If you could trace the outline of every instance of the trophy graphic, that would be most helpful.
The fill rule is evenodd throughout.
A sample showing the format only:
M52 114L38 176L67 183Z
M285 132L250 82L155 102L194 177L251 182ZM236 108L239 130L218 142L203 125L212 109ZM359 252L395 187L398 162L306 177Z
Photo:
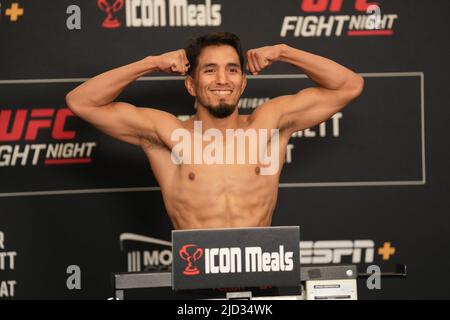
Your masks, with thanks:
M102 27L107 28L116 28L120 26L121 24L119 20L115 17L112 14L120 10L124 5L124 0L115 0L115 1L111 6L110 3L106 0L98 0L97 3L98 7L103 11L106 12L107 16L103 22Z
M197 247L196 245L192 244L188 244L183 246L179 252L180 257L184 260L187 261L188 265L186 267L183 272L183 274L188 275L196 275L200 273L198 269L193 263L202 257L203 253L203 249ZM195 250L189 250L190 252L189 251L188 253L188 248L192 248Z

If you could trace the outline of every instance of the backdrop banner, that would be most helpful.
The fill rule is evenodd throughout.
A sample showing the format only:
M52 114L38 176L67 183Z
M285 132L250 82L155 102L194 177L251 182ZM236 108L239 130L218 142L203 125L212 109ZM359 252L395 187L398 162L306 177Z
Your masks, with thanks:
M172 264L171 223L167 215L159 186L142 149L105 135L72 113L65 103L66 94L86 80L105 71L151 56L183 48L190 38L213 31L235 32L241 39L244 50L281 43L335 60L364 77L364 92L345 108L320 125L295 133L289 141L272 226L301 226L300 257L302 265L357 264L361 273L372 265L379 266L382 272L394 271L396 264L407 264L407 279L382 278L381 289L369 289L364 279L358 282L358 298L363 299L399 299L450 298L446 285L450 284L449 267L450 225L448 189L450 185L448 135L449 104L448 73L450 69L447 14L450 10L450 1L390 0L283 0L277 1L189 0L67 0L50 1L0 0L0 299L106 299L112 296L111 272L170 270ZM126 87L117 100L167 111L183 120L195 113L194 101L184 86L184 77L157 72L146 75ZM256 76L248 75L248 85L239 102L239 113L249 114L261 104L277 96L291 94L315 85L300 69L278 61Z

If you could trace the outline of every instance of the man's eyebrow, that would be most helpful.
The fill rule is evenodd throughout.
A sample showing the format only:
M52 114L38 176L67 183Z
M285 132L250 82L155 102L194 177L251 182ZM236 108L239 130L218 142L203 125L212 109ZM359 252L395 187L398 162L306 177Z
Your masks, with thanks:
M240 64L234 63L228 63L227 66L231 66L240 68Z
M215 67L218 65L215 63L208 63L204 65L200 68L202 69L210 67ZM240 64L234 63L228 63L227 66L236 67L240 68Z
M207 63L209 64L205 64L201 67L202 69L205 68L215 66L217 66L217 64L213 63Z

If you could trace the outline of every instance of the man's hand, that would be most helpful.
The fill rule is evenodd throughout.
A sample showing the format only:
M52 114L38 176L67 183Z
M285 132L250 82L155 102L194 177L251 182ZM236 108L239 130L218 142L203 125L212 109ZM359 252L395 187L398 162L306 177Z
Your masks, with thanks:
M247 51L247 68L253 75L257 75L261 70L269 66L280 58L282 49L281 50L281 45L274 45L272 46L266 46L254 49Z
M184 49L179 49L179 50L168 52L156 57L155 56L158 70L163 72L172 73L178 73L184 75L186 74L190 66L189 62L186 56L186 53Z

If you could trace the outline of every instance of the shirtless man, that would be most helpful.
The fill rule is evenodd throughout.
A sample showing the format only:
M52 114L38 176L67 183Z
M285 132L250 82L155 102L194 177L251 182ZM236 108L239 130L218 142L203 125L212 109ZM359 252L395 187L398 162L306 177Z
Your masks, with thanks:
M230 33L212 33L192 40L187 48L165 53L158 56L149 56L139 61L103 73L85 82L70 92L66 97L67 104L74 113L100 130L115 138L141 147L148 158L154 174L160 186L167 213L176 229L270 226L277 198L279 179L288 141L293 133L316 125L328 119L362 93L364 81L361 77L348 69L328 59L281 44L249 50L246 54L247 60L246 68L253 76L276 61L289 63L305 73L318 86L304 89L295 94L276 97L257 107L250 116L239 115L237 105L247 83L244 67L244 59L238 36ZM214 128L225 134L226 129L256 130L261 129L278 129L279 148L278 152L279 168L275 174L261 174L264 165L259 162L240 164L177 163L173 161L173 149L177 144L172 135L178 129L182 129L194 136L195 121L201 121L202 131ZM160 71L185 75L185 86L191 96L195 97L196 113L190 120L182 121L165 111L114 101L124 88L139 77L155 71ZM248 155L248 144L245 150L235 150ZM269 134L265 145L272 139Z

